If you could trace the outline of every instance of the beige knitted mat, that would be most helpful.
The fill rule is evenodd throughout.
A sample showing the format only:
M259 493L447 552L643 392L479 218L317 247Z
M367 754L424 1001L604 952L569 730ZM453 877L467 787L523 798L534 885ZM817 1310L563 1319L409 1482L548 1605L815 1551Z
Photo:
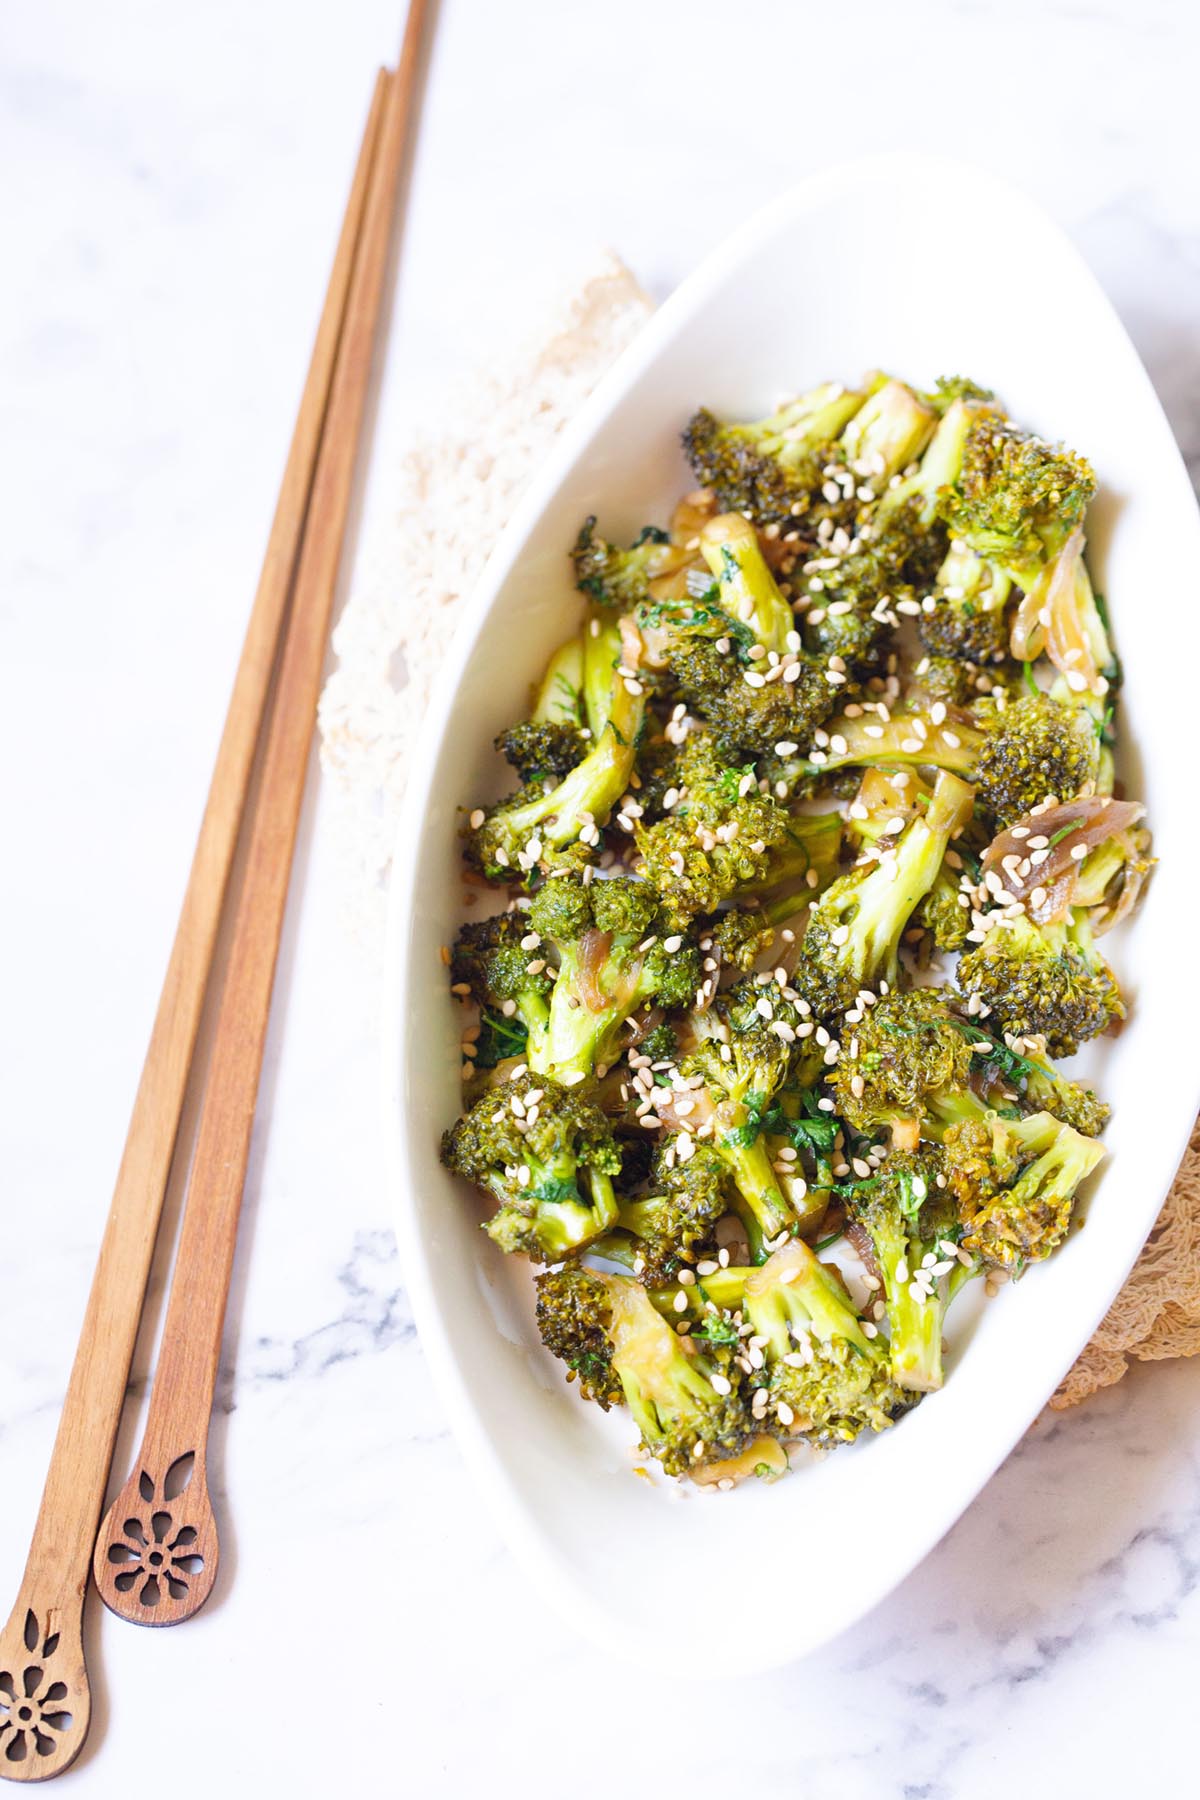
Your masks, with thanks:
M512 357L502 372L474 378L447 410L455 428L438 439L412 445L389 478L396 504L361 547L355 581L333 640L336 662L319 706L322 752L342 866L347 870L347 907L351 929L366 943L379 945L384 889L409 757L431 682L461 606L527 479L561 428L653 309L627 269L609 256L550 314L534 348ZM1200 1353L1200 1123L1161 1214L1121 1294L1051 1403L1062 1409L1121 1379L1132 1357L1150 1360Z

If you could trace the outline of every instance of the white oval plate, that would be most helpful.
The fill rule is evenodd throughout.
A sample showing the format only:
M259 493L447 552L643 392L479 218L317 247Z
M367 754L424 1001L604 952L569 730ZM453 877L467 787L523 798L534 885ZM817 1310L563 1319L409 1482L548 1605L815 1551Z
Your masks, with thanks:
M1153 389L1114 311L1074 249L1028 198L965 166L906 155L860 161L805 182L737 231L664 305L565 432L497 544L440 674L411 781L395 865L386 974L386 1104L402 1265L424 1348L460 1444L511 1547L541 1591L605 1648L652 1667L720 1619L721 1675L774 1667L824 1642L878 1602L946 1532L1036 1416L1108 1307L1157 1216L1197 1110L1200 1060L1179 1021L1196 1016L1194 960L1172 950L1195 929L1194 708L1162 704L1160 629L1177 668L1200 668L1200 531L1189 481ZM500 1256L478 1227L482 1210L438 1163L438 1136L459 1110L459 1025L438 952L461 915L457 808L498 790L492 735L523 711L529 683L568 629L577 605L565 552L589 511L617 538L666 515L689 481L677 434L697 404L744 418L767 412L783 393L880 366L921 384L958 372L995 387L1015 417L1086 452L1103 485L1091 515L1091 567L1110 600L1125 671L1126 780L1147 801L1161 861L1140 914L1112 950L1134 1010L1127 1031L1088 1066L1116 1108L1085 1226L1051 1262L986 1306L965 1297L949 1316L947 1386L880 1438L807 1464L776 1485L748 1482L731 1495L680 1495L630 1474L629 1421L582 1404L536 1339L528 1266Z

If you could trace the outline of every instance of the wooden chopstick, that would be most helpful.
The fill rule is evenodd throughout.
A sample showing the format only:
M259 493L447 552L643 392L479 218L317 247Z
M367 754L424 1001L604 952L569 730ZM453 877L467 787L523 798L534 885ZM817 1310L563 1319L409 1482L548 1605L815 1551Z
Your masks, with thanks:
M382 69L377 78L316 338L175 937L135 1102L28 1558L13 1613L0 1637L0 1672L41 1667L43 1693L60 1682L67 1690L47 1712L70 1725L40 1725L41 1707L24 1730L14 1714L0 1734L0 1776L39 1781L67 1769L81 1749L90 1724L90 1696L81 1635L82 1611L100 1511L103 1501L229 877L327 420L374 168L389 85Z
M425 0L413 0L400 66L391 80L305 531L233 933L145 1433L129 1479L107 1514L97 1539L93 1573L103 1600L120 1617L145 1625L172 1625L191 1617L207 1599L216 1577L220 1547L207 1484L207 1441L274 976L340 556L353 482L414 83Z

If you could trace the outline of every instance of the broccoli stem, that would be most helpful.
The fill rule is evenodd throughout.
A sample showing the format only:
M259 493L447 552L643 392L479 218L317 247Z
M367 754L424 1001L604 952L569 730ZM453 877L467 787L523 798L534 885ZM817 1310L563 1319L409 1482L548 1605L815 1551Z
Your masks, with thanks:
M827 773L836 768L861 765L880 768L929 766L970 777L985 737L976 729L957 720L935 725L924 714L905 714L882 723L868 714L852 718L841 717L827 722L828 733L842 737L847 746L844 752L829 752L819 765L803 760L794 765L796 774ZM914 720L920 717L925 735L914 729ZM792 765L784 766L784 778L791 776Z
M849 938L837 955L841 966L872 986L881 975L893 983L897 977L899 941L917 904L933 887L950 839L971 819L974 792L950 773L942 772L938 777L927 812L912 819L899 837L892 860L875 868L848 891L856 907L849 923ZM836 884L827 897L833 899L839 893ZM823 916L820 904L816 916Z
M751 1272L745 1283L746 1309L757 1331L767 1337L771 1354L780 1359L794 1349L788 1323L793 1322L806 1326L823 1343L845 1338L863 1355L876 1360L880 1353L863 1331L858 1316L836 1276L822 1264L808 1245L797 1239L773 1256L769 1272Z
M618 622L609 616L592 612L583 636L581 656L582 672L580 686L586 723L594 738L599 739L612 713L617 691L621 685L619 678L614 681L614 669L622 662L623 648Z
M957 482L962 464L964 447L972 416L972 410L959 398L947 409L924 453L916 473L885 491L879 503L876 516L877 524L886 520L910 501L918 501L917 519L922 527L929 528L934 522L939 491Z
M879 458L884 466L868 476L872 482L887 481L919 455L930 436L935 416L905 384L889 378L873 391L841 434L840 445L842 454L851 466Z
M719 515L704 526L699 537L702 554L718 582L722 607L733 617L750 626L756 642L782 655L787 647L787 637L796 627L791 607L783 597L760 550L755 529L740 513Z
M874 1218L870 1227L876 1258L883 1278L890 1333L890 1358L895 1379L900 1386L919 1392L934 1391L942 1386L942 1305L936 1294L926 1301L915 1296L910 1278L925 1249L920 1240L911 1241L899 1215L892 1217Z
M528 1064L536 1073L549 1073L569 1085L592 1074L599 1064L613 1060L619 1028L641 1002L653 996L654 986L646 972L643 958L613 946L594 980L610 998L604 1007L596 1010L581 997L584 939L564 945L558 976L551 997L546 1030L531 1051Z
M563 644L552 656L537 691L531 717L534 723L560 723L578 726L583 723L580 698L583 681L584 649L583 639L576 635Z
M637 741L644 716L644 697L630 694L623 679L613 679L610 713L590 753L556 786L538 798L497 814L510 838L519 844L537 831L545 845L559 849L577 838L585 811L597 822L603 822L626 788L634 764Z
M740 1102L728 1101L718 1105L715 1116L717 1128L715 1140L717 1152L730 1171L740 1199L745 1205L736 1207L746 1227L753 1261L765 1261L767 1243L795 1226L796 1218L784 1195L772 1168L767 1147L750 1124L747 1109Z
M826 383L799 397L763 423L765 433L778 432L782 441L778 452L779 460L787 466L798 466L810 452L834 440L864 404L865 393L845 389L840 383Z

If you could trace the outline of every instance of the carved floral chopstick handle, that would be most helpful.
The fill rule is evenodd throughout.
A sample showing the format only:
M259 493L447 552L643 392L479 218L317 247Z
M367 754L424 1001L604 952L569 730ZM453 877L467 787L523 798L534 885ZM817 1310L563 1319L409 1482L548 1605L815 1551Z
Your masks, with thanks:
M91 1703L81 1640L82 1594L73 1594L39 1609L27 1581L0 1638L0 1773L12 1780L39 1781L61 1773L74 1761L85 1740L90 1720Z
M219 1558L216 1524L208 1492L203 1453L187 1451L161 1466L137 1466L103 1521L97 1541L94 1563L96 1586L108 1608L129 1621L150 1625L176 1624L190 1617L205 1603L215 1582Z

